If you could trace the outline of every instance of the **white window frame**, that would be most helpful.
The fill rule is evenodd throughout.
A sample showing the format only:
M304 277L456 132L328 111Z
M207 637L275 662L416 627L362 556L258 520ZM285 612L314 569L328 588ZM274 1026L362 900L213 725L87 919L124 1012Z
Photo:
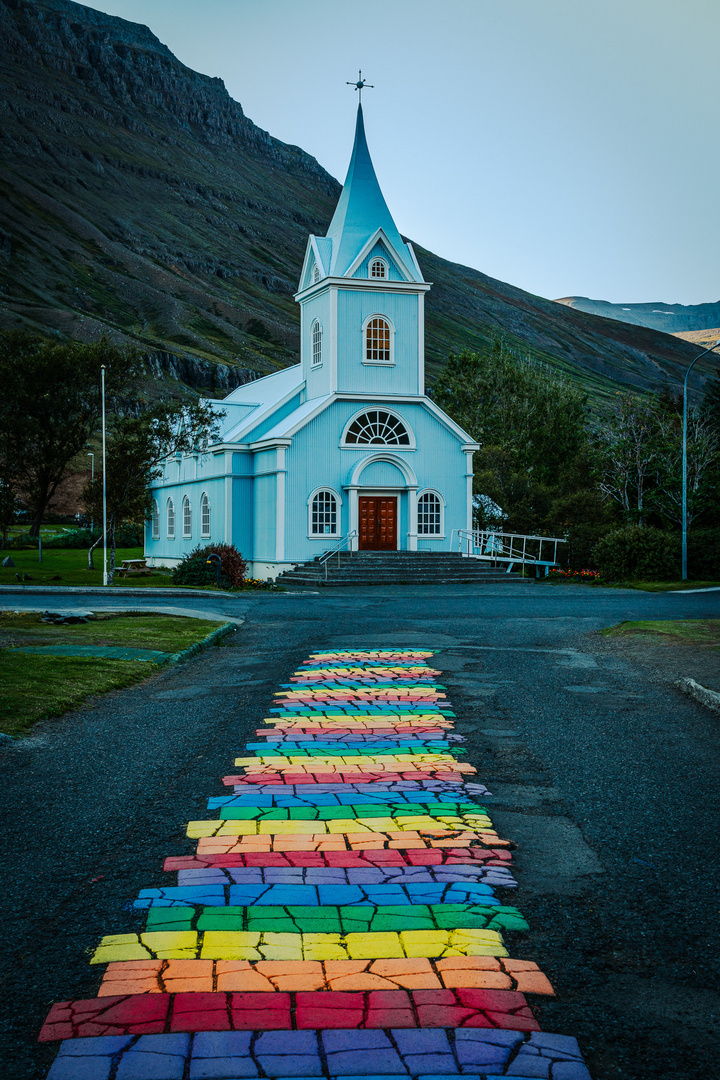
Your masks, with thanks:
M192 504L187 494L183 497L182 504L182 533L183 539L190 539L192 536Z
M389 276L389 264L385 258L374 256L370 258L368 265L368 278L371 280L388 280ZM374 275L372 272L373 266L376 262L381 265L383 269L383 273L380 275Z
M395 328L393 323L386 313L380 312L375 312L367 317L362 324L362 364L369 366L375 366L386 367L393 366L395 362ZM385 321L389 328L389 360L372 359L368 359L367 354L366 334L369 324L375 319L381 319Z
M173 499L168 497L166 505L166 528L167 538L171 540L175 540L175 511Z
M322 352L322 345L323 329L319 319L315 318L311 323L310 334L311 362L311 368L317 368L321 366L323 361Z
M211 537L211 505L207 492L203 491L201 495L200 506L200 535L203 539ZM207 516L207 526L204 522ZM205 512L207 507L207 515Z
M317 540L326 540L332 538L337 538L341 536L341 511L343 500L337 491L328 485L324 485L313 490L310 494L307 501L308 513L308 524L307 531L308 539ZM315 498L322 493L326 493L330 495L335 499L336 509L335 532L313 532L313 506Z
M377 449L384 448L393 452L402 452L416 449L416 445L414 433L406 418L395 409L387 406L374 405L367 405L355 413L347 422L342 434L340 445L342 449L355 449L367 452L368 449ZM347 436L350 429L356 421L366 414L372 412L387 412L396 420L403 425L409 440L408 444L388 443L347 443Z
M160 537L160 516L158 500L153 498L152 502L151 517L151 539L154 541L159 541Z
M431 538L434 539L445 539L445 522L444 518L445 510L445 501L441 493L435 489L426 488L419 491L417 497L416 523L418 540ZM431 495L438 499L440 511L439 518L439 532L422 532L420 525L420 510L423 497Z

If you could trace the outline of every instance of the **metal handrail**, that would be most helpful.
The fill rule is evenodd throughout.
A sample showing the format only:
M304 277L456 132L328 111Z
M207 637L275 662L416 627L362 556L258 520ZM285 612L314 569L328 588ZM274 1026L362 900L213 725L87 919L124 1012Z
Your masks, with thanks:
M358 536L357 530L351 530L347 535L340 540L336 546L318 558L318 562L324 566L325 576L327 582L327 572L328 562L334 554L337 554L338 562L338 567L340 564L340 553L345 544L349 541ZM349 549L351 554L353 549Z
M451 536L451 551L455 532L458 536L458 552L462 553L463 542L466 547L465 556L495 562L508 562L508 574L516 563L529 563L547 568L557 564L557 545L568 541L564 538L542 536L535 534L521 534L507 533L493 528L483 530L453 530ZM543 557L543 544L552 545L552 555L547 554ZM532 549L528 551L528 541ZM475 548L480 548L476 553Z

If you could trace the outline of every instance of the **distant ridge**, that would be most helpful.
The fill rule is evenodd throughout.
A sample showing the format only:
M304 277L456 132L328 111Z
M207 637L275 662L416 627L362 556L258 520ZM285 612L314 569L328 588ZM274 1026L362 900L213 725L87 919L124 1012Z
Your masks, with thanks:
M147 28L65 0L0 0L0 325L89 340L106 331L116 340L137 343L151 358L152 371L218 393L240 382L299 360L299 311L293 299L308 233L325 234L341 187L311 156L258 128L229 96L222 81L187 69ZM629 325L530 294L470 268L448 262L414 244L424 275L433 285L427 302L426 345L430 381L451 351L482 348L499 335L515 348L568 373L599 403L623 389L646 390L678 385L696 347L645 325ZM712 368L700 365L696 387ZM442 214L442 206L427 207L428 214Z
M707 330L720 326L720 302L694 305L668 304L661 302L638 304L618 304L577 296L559 298L556 302L580 311L623 322L672 333Z

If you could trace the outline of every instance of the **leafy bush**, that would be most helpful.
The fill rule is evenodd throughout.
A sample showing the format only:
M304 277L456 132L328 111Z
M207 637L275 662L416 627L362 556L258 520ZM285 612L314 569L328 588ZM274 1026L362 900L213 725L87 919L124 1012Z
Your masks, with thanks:
M605 580L644 580L648 581L675 580L680 576L680 538L678 534L666 532L655 527L632 525L613 531L601 539L593 550L593 559Z
M210 553L219 555L221 559L221 586L225 588L243 588L247 567L246 561L233 545L212 544L205 547L199 547L190 552L172 572L172 585L184 586L215 585L217 580L215 563L208 565L207 560Z
M688 574L691 579L698 580L720 580L720 528L708 529L689 530L688 535Z
M31 539L27 533L8 536L2 546L3 550L20 550L30 548L37 548L37 539Z
M43 546L49 548L78 549L88 549L91 544L102 536L101 530L75 529L70 531L62 533L51 539L43 542ZM144 530L142 525L124 524L116 530L116 547L123 548L143 547L144 543Z

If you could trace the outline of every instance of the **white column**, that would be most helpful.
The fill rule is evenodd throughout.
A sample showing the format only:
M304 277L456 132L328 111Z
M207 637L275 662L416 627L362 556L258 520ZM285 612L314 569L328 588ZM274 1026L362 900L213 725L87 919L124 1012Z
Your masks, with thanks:
M418 395L425 395L424 378L425 371L424 350L424 292L418 293L418 391Z
M473 451L466 451L466 489L467 511L467 523L466 527L469 532L473 527L473 509L472 505L473 487L473 464L472 466Z
M225 460L225 477L224 484L225 506L224 537L224 542L229 545L232 545L233 541L232 531L233 527L232 512L232 486L233 482L232 471L232 451L227 451L224 456Z
M277 467L276 480L276 543L275 547L276 553L275 557L277 562L285 561L285 504L286 484L285 453L286 447L276 447L276 463Z
M418 534L417 531L417 488L409 488L407 491L407 503L408 519L407 548L408 551L417 551Z
M357 533L359 525L358 490L357 487L352 487L347 489L349 513L348 530L350 532L354 531ZM357 551L359 544L359 538L357 535L350 541L350 550Z

